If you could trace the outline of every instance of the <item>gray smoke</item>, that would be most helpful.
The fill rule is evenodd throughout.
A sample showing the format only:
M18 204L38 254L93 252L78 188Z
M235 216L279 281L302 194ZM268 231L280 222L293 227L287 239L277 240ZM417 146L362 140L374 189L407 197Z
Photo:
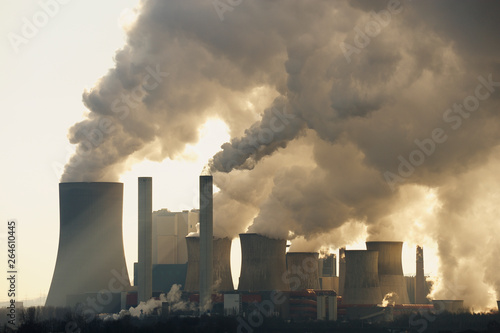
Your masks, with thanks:
M272 192L261 202L253 222L243 217L239 225L249 225L248 231L281 238L298 238L310 240L311 250L318 250L319 241L340 231L345 224L359 221L368 226L369 239L438 242L441 270L434 296L441 298L465 298L467 303L478 308L490 305L495 298L489 291L492 286L500 298L495 255L500 252L494 220L500 180L493 171L498 157L499 129L500 68L499 47L494 33L500 25L492 16L499 4L464 1L457 5L449 1L436 2L401 3L387 25L374 37L363 35L370 41L347 58L338 43L344 42L354 46L360 30L368 26L380 10L388 9L388 3L380 1L350 1L351 8L345 8L345 3L337 3L313 24L305 20L304 31L324 31L308 38L298 34L291 44L298 40L303 54L295 56L287 49L286 73L288 106L297 119L303 119L309 129L297 132L308 137L313 163L303 165L283 163L281 170L269 175L273 183ZM256 159L266 166L267 160L256 154L249 154L242 142L255 142L256 133L269 127L257 123L242 137L231 141L213 158L212 167L221 172L254 167ZM227 196L226 203L234 198L228 191L220 194ZM272 150L277 160L284 152ZM274 144L266 142L256 152ZM490 184L492 190L484 191L485 183ZM334 238L329 244L342 245ZM472 268L474 273L459 274ZM341 28L348 23L350 30ZM302 160L308 156L297 156Z
M299 0L250 1L234 2L216 9L211 1L141 1L137 22L128 32L128 43L115 54L116 65L82 97L90 112L85 119L71 128L69 138L78 150L67 166L62 181L114 181L133 158L159 160L180 156L186 144L198 142L198 129L208 118L217 117L228 123L232 138L208 164L221 191L214 197L217 234L233 235L248 230L274 237L306 239L315 247L323 240L340 232L350 241L366 229L345 227L364 224L371 240L422 240L438 244L441 263L440 286L434 294L443 298L458 294L473 306L487 306L496 298L487 292L493 287L500 299L500 280L496 276L496 253L500 252L494 220L500 182L495 172L499 159L500 53L497 35L500 25L496 17L500 4L496 2L459 1ZM342 239L333 237L327 246L342 246ZM470 275L459 274L469 267Z

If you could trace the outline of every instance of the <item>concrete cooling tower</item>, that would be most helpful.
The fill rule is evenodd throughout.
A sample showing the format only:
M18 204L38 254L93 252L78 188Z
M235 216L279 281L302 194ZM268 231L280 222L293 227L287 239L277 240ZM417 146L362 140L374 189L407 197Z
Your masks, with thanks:
M213 288L214 292L225 291L233 291L234 289L230 265L231 239L227 238L215 238L213 241L213 267L212 274L214 283ZM200 287L199 280L200 276L199 272L200 266L200 238L195 236L188 236L186 239L188 255L188 265L184 290L190 292L198 292Z
M378 251L378 269L381 292L384 296L391 292L397 294L397 297L395 298L396 304L410 304L402 267L402 250L403 242L366 242L367 250Z
M60 223L60 231L58 252L54 274L45 306L66 306L67 296L88 293L96 293L102 290L110 290L110 284L113 292L130 290L130 284L125 260L122 233L123 184L106 182L75 182L75 183L59 183Z
M286 255L287 273L290 289L294 291L298 290L313 289L320 289L318 271L318 259L319 253L315 252L288 252Z
M378 270L378 259L379 255L377 251L354 250L345 250L345 257L346 265L345 278L344 293L342 302L345 304L378 304L382 302L383 297L380 288Z
M286 261L285 257L286 247L286 240L280 239L273 239L254 233L240 234L242 259L242 263L238 289L240 291L267 291L278 290L285 291L290 289L286 280Z

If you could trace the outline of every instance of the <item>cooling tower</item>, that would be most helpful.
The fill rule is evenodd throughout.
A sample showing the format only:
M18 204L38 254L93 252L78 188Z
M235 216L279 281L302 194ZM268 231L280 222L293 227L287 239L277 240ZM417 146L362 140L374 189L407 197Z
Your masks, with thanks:
M234 289L231 272L230 265L231 239L227 238L214 238L213 243L213 251L214 255L212 264L213 268L212 275L214 283L213 288L214 291L233 291ZM200 257L200 237L187 236L186 240L188 252L188 265L184 290L190 292L198 292L200 287L199 281Z
M318 271L318 258L319 254L316 252L289 252L286 254L287 274L287 278L289 282L290 290L295 291L309 289L320 289Z
M381 292L384 296L391 292L396 293L398 297L394 298L397 304L409 304L409 299L405 280L402 268L402 250L403 242L366 242L367 250L375 251L379 251L378 262L378 269Z
M102 290L116 292L129 290L130 284L124 254L122 231L123 183L93 182L79 182L75 183L59 183L60 220L60 231L58 253L53 278L45 306L66 306L66 296L71 295L89 293L96 293Z
M377 251L353 250L346 250L345 253L346 269L345 274L344 295L342 296L344 304L377 304L381 303L383 298L380 288L378 270L378 259L379 255Z
M138 275L137 273L138 281L138 302L149 300L152 296L152 177L139 177L138 180Z
M213 289L213 216L213 180L212 176L200 176L199 180L200 190L200 290L200 299L201 313L210 310L210 302Z
M214 238L213 243L213 280L214 284L213 286L216 291L234 291L234 289L231 271L230 262L230 257L232 240L228 238Z
M186 279L184 287L184 291L192 292L199 291L199 276L200 246L200 241L199 237L192 237L188 236L186 239L188 258L187 268Z
M426 291L426 282L424 274L423 248L417 245L416 252L416 266L415 289L415 304L424 304L428 303Z
M280 239L273 239L254 233L239 234L241 243L242 263L238 289L239 291L267 291L278 290L285 291L290 289L286 281L286 261L285 257L286 245L286 240Z

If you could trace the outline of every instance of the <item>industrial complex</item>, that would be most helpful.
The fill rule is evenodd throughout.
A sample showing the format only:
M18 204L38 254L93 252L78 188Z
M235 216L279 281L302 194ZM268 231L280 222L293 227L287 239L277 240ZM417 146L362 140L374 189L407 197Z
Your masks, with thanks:
M228 238L215 238L213 232L213 176L200 176L200 209L180 212L164 210L152 212L152 177L138 178L138 261L134 266L134 284L130 285L123 248L122 225L123 184L98 182L61 183L59 187L60 201L60 239L56 265L46 305L50 306L73 307L83 306L90 297L100 300L100 313L118 313L166 293L179 284L183 302L191 306L179 307L165 301L161 308L165 313L189 315L211 314L248 316L257 309L267 308L265 315L297 320L379 319L388 320L399 314L422 309L440 308L452 312L464 311L463 300L428 300L430 285L424 276L423 247L417 247L416 264L416 277L404 276L402 262L402 242L366 241L366 250L348 250L341 248L338 253L296 252L287 251L287 240L270 238L256 233L239 234L241 245L241 269L237 290L233 285L230 258L232 240Z

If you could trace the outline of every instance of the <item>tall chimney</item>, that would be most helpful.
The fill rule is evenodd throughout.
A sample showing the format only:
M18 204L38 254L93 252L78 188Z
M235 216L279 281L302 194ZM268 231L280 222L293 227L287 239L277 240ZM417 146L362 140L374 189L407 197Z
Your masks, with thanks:
M416 267L415 290L415 304L424 304L428 303L426 292L426 283L424 273L424 271L423 248L417 245L416 250Z
M213 283L213 200L213 179L211 175L202 175L200 178L200 290L200 312L203 313L211 310L211 299Z
M152 296L152 177L139 177L138 180L138 276L138 302L147 302Z
M254 233L240 234L242 262L238 288L239 291L266 291L279 290L284 291L289 290L289 286L286 280L286 261L285 257L286 247L286 240L280 239L273 239Z
M379 251L378 260L378 271L381 291L384 297L389 293L393 293L397 294L396 300L396 304L410 304L402 267L402 250L403 242L366 242L367 250Z
M108 290L110 281L118 281L125 292L130 286L124 253L122 231L123 189L123 183L95 182L69 182L71 183L59 183L60 228L58 253L52 281L45 306L66 306L67 295L90 293L97 293L103 290Z
M345 279L346 265L345 253L346 249L345 247L341 247L343 248L339 248L339 296L343 296L344 294Z
M378 304L382 302L383 297L380 288L378 270L378 259L379 255L377 251L353 250L346 250L345 253L346 268L345 279L344 293L342 297L344 304Z

